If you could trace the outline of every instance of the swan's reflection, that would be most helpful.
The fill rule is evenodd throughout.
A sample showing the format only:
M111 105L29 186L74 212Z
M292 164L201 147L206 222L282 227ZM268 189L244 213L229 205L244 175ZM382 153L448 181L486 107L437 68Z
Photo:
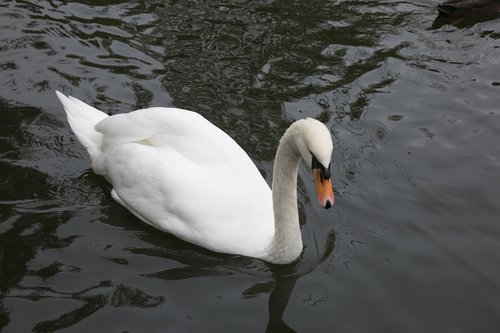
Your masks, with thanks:
M290 296L295 286L298 276L291 274L283 274L282 270L293 272L293 267L288 266L283 269L280 269L277 273L277 269L273 269L273 273L275 281L274 286L269 298L268 305L268 313L269 317L267 326L266 333L283 332L295 332L283 319L284 312L287 307Z
M242 293L242 298L253 298L262 293L269 294L268 307L268 320L266 332L296 332L284 321L283 316L299 275L297 273L295 265L291 264L284 267L269 264L272 277L270 281L253 284ZM226 269L213 267L192 267L186 267L174 268L148 275L148 276L167 280L171 281L197 277L217 276L234 274L236 272L231 272Z

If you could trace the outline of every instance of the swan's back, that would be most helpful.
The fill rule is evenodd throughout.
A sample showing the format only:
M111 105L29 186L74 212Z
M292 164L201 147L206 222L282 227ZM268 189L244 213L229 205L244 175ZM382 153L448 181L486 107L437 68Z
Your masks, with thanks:
M250 158L234 140L199 114L190 111L172 108L151 108L105 117L92 127L71 123L72 129L83 128L96 133L76 133L78 137L97 136L101 140L99 154L94 155L92 166L95 171L108 179L113 186L112 197L142 220L151 225L185 240L217 252L234 253L257 257L263 257L274 235L274 222L271 190ZM66 101L65 108L68 114L86 111L74 108Z
M188 155L194 160L201 161L207 159L217 160L221 155L230 154L229 159L237 151L247 157L246 153L226 134L197 113L190 111L174 108L164 108L157 107L144 109L125 114L119 114L105 119L96 125L95 129L104 135L103 140L103 150L122 144L137 142L157 147L169 147ZM211 149L204 151L197 148L202 146Z

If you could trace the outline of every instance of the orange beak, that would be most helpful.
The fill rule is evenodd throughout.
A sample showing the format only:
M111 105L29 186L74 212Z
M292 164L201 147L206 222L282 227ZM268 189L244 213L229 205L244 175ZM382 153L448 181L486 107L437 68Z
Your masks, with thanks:
M314 168L313 171L315 183L316 190L319 202L321 206L327 209L333 206L334 202L334 195L333 191L331 178L324 178L323 173L322 175L322 170L318 168Z

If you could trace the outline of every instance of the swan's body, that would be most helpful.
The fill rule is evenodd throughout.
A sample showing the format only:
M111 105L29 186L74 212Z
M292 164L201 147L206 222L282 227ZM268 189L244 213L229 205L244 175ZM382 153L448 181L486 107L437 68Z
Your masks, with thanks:
M500 14L500 0L445 0L442 4L438 5L438 10L440 15L447 16L453 18L475 18L492 17L496 16Z
M272 192L252 161L239 145L221 130L197 113L173 108L151 108L118 115L109 116L76 99L56 92L67 114L68 120L79 141L87 148L95 172L106 177L113 186L112 197L144 222L190 242L214 251L256 257L275 263L288 263L296 259L302 251L302 241L298 219L296 189L298 168L301 157L316 170L318 196L323 206L328 208L334 203L329 170L332 147L330 133L324 125L313 119L297 121L286 132L280 142L275 162Z

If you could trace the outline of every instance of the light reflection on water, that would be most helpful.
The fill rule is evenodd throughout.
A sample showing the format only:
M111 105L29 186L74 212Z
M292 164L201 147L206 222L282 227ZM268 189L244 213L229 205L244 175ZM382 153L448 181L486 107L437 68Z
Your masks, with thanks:
M498 104L500 44L496 20L455 25L435 21L434 2L324 1L302 2L235 2L217 5L200 2L106 1L54 2L17 0L0 5L0 86L0 173L3 186L0 197L0 328L5 332L98 331L299 331L464 331L497 332L499 327L499 263L498 180L500 163ZM174 106L197 110L241 143L270 183L273 157L280 135L295 118L314 117L326 122L334 139L333 168L336 204L329 212L316 207L309 170L300 169L299 203L305 249L297 263L284 267L272 266L255 259L211 253L141 224L111 199L107 182L91 172L85 150L74 140L54 93L57 88L112 114L150 106Z

